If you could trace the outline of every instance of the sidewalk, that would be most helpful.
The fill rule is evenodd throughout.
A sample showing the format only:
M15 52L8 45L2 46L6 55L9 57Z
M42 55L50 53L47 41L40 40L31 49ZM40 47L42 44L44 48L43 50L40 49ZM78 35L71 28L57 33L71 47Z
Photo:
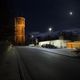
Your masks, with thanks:
M1 56L2 58L0 62L0 80L20 80L20 78L17 64L17 58L16 57L14 48L13 48L10 46L8 46L6 52L4 51L5 52L4 55L5 56Z

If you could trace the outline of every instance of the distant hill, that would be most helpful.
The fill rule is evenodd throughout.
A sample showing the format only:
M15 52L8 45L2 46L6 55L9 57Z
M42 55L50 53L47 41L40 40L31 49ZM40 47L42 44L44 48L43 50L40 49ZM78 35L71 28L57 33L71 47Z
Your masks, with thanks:
M46 33L33 34L31 34L35 36L34 37L33 39L39 38L37 39L41 41L42 39L43 41L46 40L52 40L53 39L54 40L59 39L60 36L63 36L65 40L72 40L73 41L78 40L78 35L80 35L80 28L76 28L74 29L70 29L59 31L45 32Z
M75 33L80 34L80 28L75 28L71 29L63 30L65 32L71 32Z

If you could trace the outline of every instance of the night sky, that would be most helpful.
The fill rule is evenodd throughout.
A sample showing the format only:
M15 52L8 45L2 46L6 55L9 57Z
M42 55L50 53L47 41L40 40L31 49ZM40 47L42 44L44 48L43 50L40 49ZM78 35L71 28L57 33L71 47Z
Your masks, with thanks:
M1 15L0 21L1 25L0 23L1 27L2 25L6 25L10 24L10 22L14 17L18 16L22 16L26 18L27 27L26 31L29 32L44 32L48 31L48 27L53 26L51 27L55 29L53 30L60 30L76 28L80 28L80 1L78 0L2 0L0 4L1 4L0 7L1 11L0 9L0 17ZM72 16L70 15L69 15L70 10L71 12L72 10L73 14Z

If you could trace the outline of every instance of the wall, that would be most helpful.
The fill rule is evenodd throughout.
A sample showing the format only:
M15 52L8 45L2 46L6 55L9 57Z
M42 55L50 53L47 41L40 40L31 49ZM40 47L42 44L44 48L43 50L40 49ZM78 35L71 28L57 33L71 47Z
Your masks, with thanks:
M39 42L39 44L40 48L43 44L50 44L55 46L59 48L63 48L67 47L66 42L68 42L68 40L53 40L49 41L45 41Z
M76 48L80 48L80 41L76 41L72 42L68 42L66 43L67 47L68 48L72 48L72 49Z

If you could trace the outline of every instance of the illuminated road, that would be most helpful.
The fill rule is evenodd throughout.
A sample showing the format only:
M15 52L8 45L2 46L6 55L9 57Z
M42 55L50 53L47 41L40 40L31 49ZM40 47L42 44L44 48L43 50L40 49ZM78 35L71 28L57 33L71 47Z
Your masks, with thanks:
M70 57L57 54L45 51L45 50L38 49L34 48L22 47L15 47L14 49L9 52L13 52L13 54L10 53L11 57L10 57L9 61L13 63L11 63L12 66L10 68L11 70L8 69L11 74L10 70L11 71L14 72L11 75L13 79L11 79L12 80L66 80L64 79L69 80L73 80L71 79L79 80L80 78L80 59L78 58L74 58ZM4 79L6 80L10 80L10 79ZM8 67L6 69L10 67L8 65Z
M79 75L80 71L80 61L79 59L75 59L73 58L60 55L52 53L51 53L41 50L34 48L29 48L21 47L23 48L17 47L16 48L20 61L20 62L21 67L23 63L23 67L22 70L25 76L26 72L25 72L26 70L28 74L31 79L32 80L60 80L64 79L65 80L65 78L68 80L73 79L71 78L79 79L80 77Z

